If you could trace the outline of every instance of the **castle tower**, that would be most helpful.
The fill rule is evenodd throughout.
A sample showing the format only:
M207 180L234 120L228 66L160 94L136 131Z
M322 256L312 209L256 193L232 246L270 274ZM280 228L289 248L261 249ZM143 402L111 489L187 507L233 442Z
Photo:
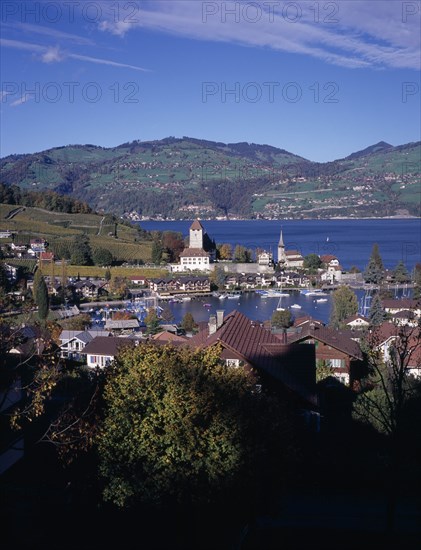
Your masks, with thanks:
M189 248L194 248L203 249L203 243L204 231L203 227L197 219L192 223L189 232Z
M285 245L284 245L282 229L281 229L279 242L278 245L278 263L282 263L286 261Z

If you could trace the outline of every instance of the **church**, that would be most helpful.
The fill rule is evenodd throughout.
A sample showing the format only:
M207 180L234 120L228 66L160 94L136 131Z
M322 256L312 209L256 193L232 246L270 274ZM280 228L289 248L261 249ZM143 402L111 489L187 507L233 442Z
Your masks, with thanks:
M180 264L171 264L171 270L174 272L180 272L196 270L201 271L211 271L210 263L215 262L216 252L216 247L214 241L210 239L200 221L196 219L189 228L189 246L182 251L180 255Z
M282 229L281 229L279 242L278 245L278 261L279 265L283 268L299 268L303 267L304 259L300 252L296 250L286 250L285 248Z

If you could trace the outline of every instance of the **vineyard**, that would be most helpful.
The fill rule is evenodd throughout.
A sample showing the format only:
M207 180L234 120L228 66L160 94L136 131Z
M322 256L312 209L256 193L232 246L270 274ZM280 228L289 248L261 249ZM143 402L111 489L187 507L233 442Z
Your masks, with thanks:
M152 241L135 226L121 223L115 218L109 215L85 214L73 214L47 211L40 208L25 207L8 220L8 216L16 209L16 205L0 204L0 230L13 232L13 241L17 244L29 244L30 240L36 238L44 238L47 242L49 251L53 252L57 259L69 259L72 255L76 248L75 239L78 235L86 234L93 254L98 249L107 249L112 255L115 262L148 262L151 258ZM2 240L2 244L10 244L11 238Z

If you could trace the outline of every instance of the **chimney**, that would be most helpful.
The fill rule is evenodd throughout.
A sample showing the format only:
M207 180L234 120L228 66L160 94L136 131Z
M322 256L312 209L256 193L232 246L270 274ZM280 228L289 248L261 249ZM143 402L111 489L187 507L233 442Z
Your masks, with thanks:
M224 320L224 310L217 310L216 313L216 322L218 330L222 325Z
M208 327L209 331L209 335L211 335L215 333L217 329L217 319L215 315L211 315L209 318Z
M285 328L284 327L282 334L282 338L281 340L282 344L286 344L288 343L287 338L287 332Z

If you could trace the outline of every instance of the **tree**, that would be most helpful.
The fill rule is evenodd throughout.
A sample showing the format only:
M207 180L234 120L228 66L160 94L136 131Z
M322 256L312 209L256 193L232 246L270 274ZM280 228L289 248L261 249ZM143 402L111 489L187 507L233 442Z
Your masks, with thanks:
M369 283L378 284L382 281L384 274L384 268L382 260L379 251L378 244L374 243L372 249L371 255L369 261L369 262L364 273L364 280Z
M169 305L166 305L161 313L161 317L164 322L169 323L173 322L174 318L174 315Z
M386 320L387 316L386 312L384 311L380 295L376 293L373 298L371 304L369 314L369 318L370 326L378 326L382 324Z
M70 260L73 265L79 265L83 266L92 264L92 251L89 242L89 238L85 235L77 235L74 240L73 248Z
M234 250L234 261L240 263L246 263L250 262L251 258L251 254L249 250L243 246L241 245L236 245L235 249Z
M331 376L335 377L335 371L327 361L320 359L316 361L316 382L319 382Z
M160 264L162 260L163 250L164 252L163 247L160 241L155 239L152 244L151 257L152 263L156 264Z
M226 275L224 269L218 266L215 266L215 269L210 273L209 278L211 282L214 286L215 287L219 289L223 289L225 285L225 279Z
M153 335L159 332L160 328L160 321L155 308L152 307L148 309L148 313L145 318L144 321L146 325L146 334L151 335Z
M411 280L407 269L405 265L402 260L396 265L396 266L393 272L393 276L394 280L398 283L405 283Z
M103 267L112 265L113 257L110 251L106 249L102 248L98 248L94 250L93 254L93 258L94 264Z
M271 320L271 324L272 328L277 328L275 329L283 328L287 328L291 326L292 324L292 315L290 311L289 310L285 310L283 311L275 311L272 315Z
M185 249L184 241L181 233L170 231L164 231L163 236L162 245L167 254L169 262L179 262L180 253ZM158 261L154 263L159 263Z
M413 294L413 298L417 300L421 299L421 263L417 263L414 269L414 275L413 279L414 283Z
M34 277L33 290L34 299L36 304L38 308L38 316L40 320L45 321L48 315L49 307L49 301L47 285L46 285L44 277L40 269L37 269Z
M364 343L369 368L367 377L363 382L361 391L354 403L353 418L370 426L388 438L388 465L389 471L386 477L389 484L388 490L387 525L388 531L392 532L399 488L400 478L410 464L407 460L413 453L418 444L418 453L421 443L419 428L421 420L421 410L419 406L421 395L421 381L409 374L410 364L421 368L421 327L395 327L393 342L385 354L380 351L381 339L377 331L373 331Z
M97 438L101 474L105 483L104 498L122 508L139 502L173 506L177 503L194 506L227 498L233 494L254 500L256 484L260 482L263 470L273 475L275 461L279 472L288 477L285 458L291 451L291 415L279 411L279 403L253 391L255 381L242 369L234 369L221 364L219 360L221 349L193 350L186 347L165 346L161 347L145 344L128 353L122 352L106 384L104 396L106 408L103 423Z
M317 254L312 253L306 256L305 256L304 260L303 267L307 269L316 270L321 266L322 262L320 258Z
M219 258L222 260L230 260L232 257L232 246L228 243L224 243L218 246Z
M341 328L344 320L349 316L357 314L358 310L358 302L356 294L347 286L342 286L334 291L332 295L333 302L332 303L332 308L330 321L330 325L334 328Z
M105 274L104 272L104 277L105 281L109 282L111 279L111 273L110 269L106 269Z
M197 325L194 319L192 314L188 311L183 317L181 325L181 328L187 333L189 333L194 332L197 327Z

